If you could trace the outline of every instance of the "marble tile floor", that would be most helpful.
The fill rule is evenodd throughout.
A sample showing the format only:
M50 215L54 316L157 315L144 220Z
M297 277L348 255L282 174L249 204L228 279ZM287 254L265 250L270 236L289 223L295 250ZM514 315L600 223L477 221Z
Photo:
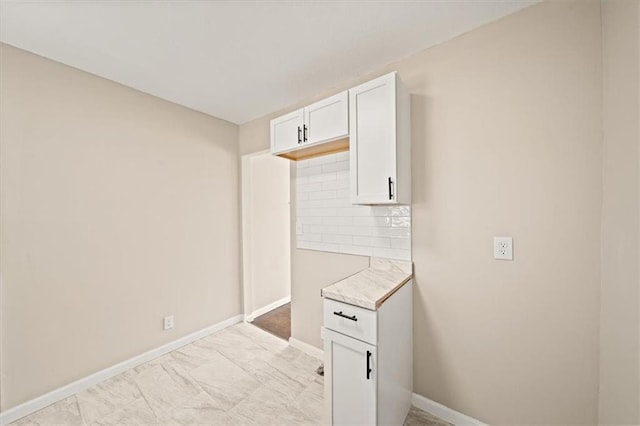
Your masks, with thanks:
M196 425L316 425L322 423L323 398L323 378L314 372L319 364L318 360L292 347L285 341L246 323L240 323L132 369L17 421L13 425ZM420 425L443 426L447 423L413 407L404 424L410 426Z

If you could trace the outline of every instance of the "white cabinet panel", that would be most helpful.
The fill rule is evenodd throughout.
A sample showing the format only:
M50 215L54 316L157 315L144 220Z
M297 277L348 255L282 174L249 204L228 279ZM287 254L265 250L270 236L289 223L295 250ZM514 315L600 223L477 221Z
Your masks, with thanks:
M352 204L409 204L411 191L410 182L410 136L409 97L408 93L394 72L358 86L349 91L350 123L351 194Z
M333 388L332 397L332 405L333 409L332 418L333 425L376 425L376 347L328 330L330 340L332 359L331 380Z
M326 142L348 136L349 132L348 107L348 91L343 92L335 95L304 108L304 122L303 143L308 145L322 142Z
M272 154L276 154L289 151L295 149L300 146L302 142L303 122L304 115L303 108L272 120L270 125L271 137L271 150Z

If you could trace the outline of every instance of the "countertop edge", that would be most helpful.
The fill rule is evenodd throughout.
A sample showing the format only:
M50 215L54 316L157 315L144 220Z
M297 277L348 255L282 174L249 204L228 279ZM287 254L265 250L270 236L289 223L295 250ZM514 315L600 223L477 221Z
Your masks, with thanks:
M375 307L376 312L380 307L381 307L383 303L403 286L407 283L413 278L413 274L410 274L406 279L401 282L391 290L382 298L376 302Z
M401 287L414 278L413 272L406 272L406 276L402 277L399 281L377 300L346 297L339 292L333 292L330 288L344 280L345 280L372 269L369 267L355 273L329 286L322 288L320 292L321 297L327 299L347 304L364 309L370 310L375 312L383 305L385 301L398 291Z

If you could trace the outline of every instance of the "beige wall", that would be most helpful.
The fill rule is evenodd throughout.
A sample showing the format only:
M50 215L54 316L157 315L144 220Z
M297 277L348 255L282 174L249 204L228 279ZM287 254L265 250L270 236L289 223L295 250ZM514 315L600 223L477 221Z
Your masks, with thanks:
M291 327L292 337L322 349L322 340L320 336L320 328L323 322L322 299L320 295L320 290L328 285L369 267L369 257L346 255L326 252L306 250L295 250L295 237L292 242L292 301L291 308L292 322Z
M384 68L320 96L328 95L396 68L412 93L413 169L413 249L416 277L414 300L414 391L452 408L492 424L594 424L597 420L600 248L600 212L602 199L601 122L602 91L600 5L595 1L544 2ZM366 265L366 258L299 250L292 250L292 336L320 347L319 330L322 321L319 288ZM241 153L269 147L268 119L282 112L240 126ZM492 236L513 235L515 259L512 263L492 259Z
M118 362L240 313L239 258L239 204L238 127L5 45L0 45L1 197L2 338L3 410ZM175 330L162 332L162 317L175 314Z
M244 313L249 314L291 296L290 228L290 169L288 160L274 156L269 152L248 155L242 158L243 270L244 300Z
M603 42L603 181L601 302L599 424L640 424L640 381L638 336L640 325L638 294L639 272L639 222L640 218L639 153L639 48L638 43L639 5L637 1L619 0L604 0L602 4Z
M397 64L413 95L414 164L413 250L416 274L415 324L415 391L450 407L493 424L535 423L540 424L593 424L596 420L598 368L598 333L601 182L601 81L600 7L597 1L546 2ZM492 236L503 234L514 236L514 262L502 262L492 259Z

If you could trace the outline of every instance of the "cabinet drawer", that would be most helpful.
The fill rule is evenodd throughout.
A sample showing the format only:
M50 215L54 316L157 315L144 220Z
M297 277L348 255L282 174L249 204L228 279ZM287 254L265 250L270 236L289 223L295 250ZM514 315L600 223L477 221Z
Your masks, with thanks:
M374 345L377 344L377 312L358 307L329 299L324 299L324 324L325 328L335 331Z

